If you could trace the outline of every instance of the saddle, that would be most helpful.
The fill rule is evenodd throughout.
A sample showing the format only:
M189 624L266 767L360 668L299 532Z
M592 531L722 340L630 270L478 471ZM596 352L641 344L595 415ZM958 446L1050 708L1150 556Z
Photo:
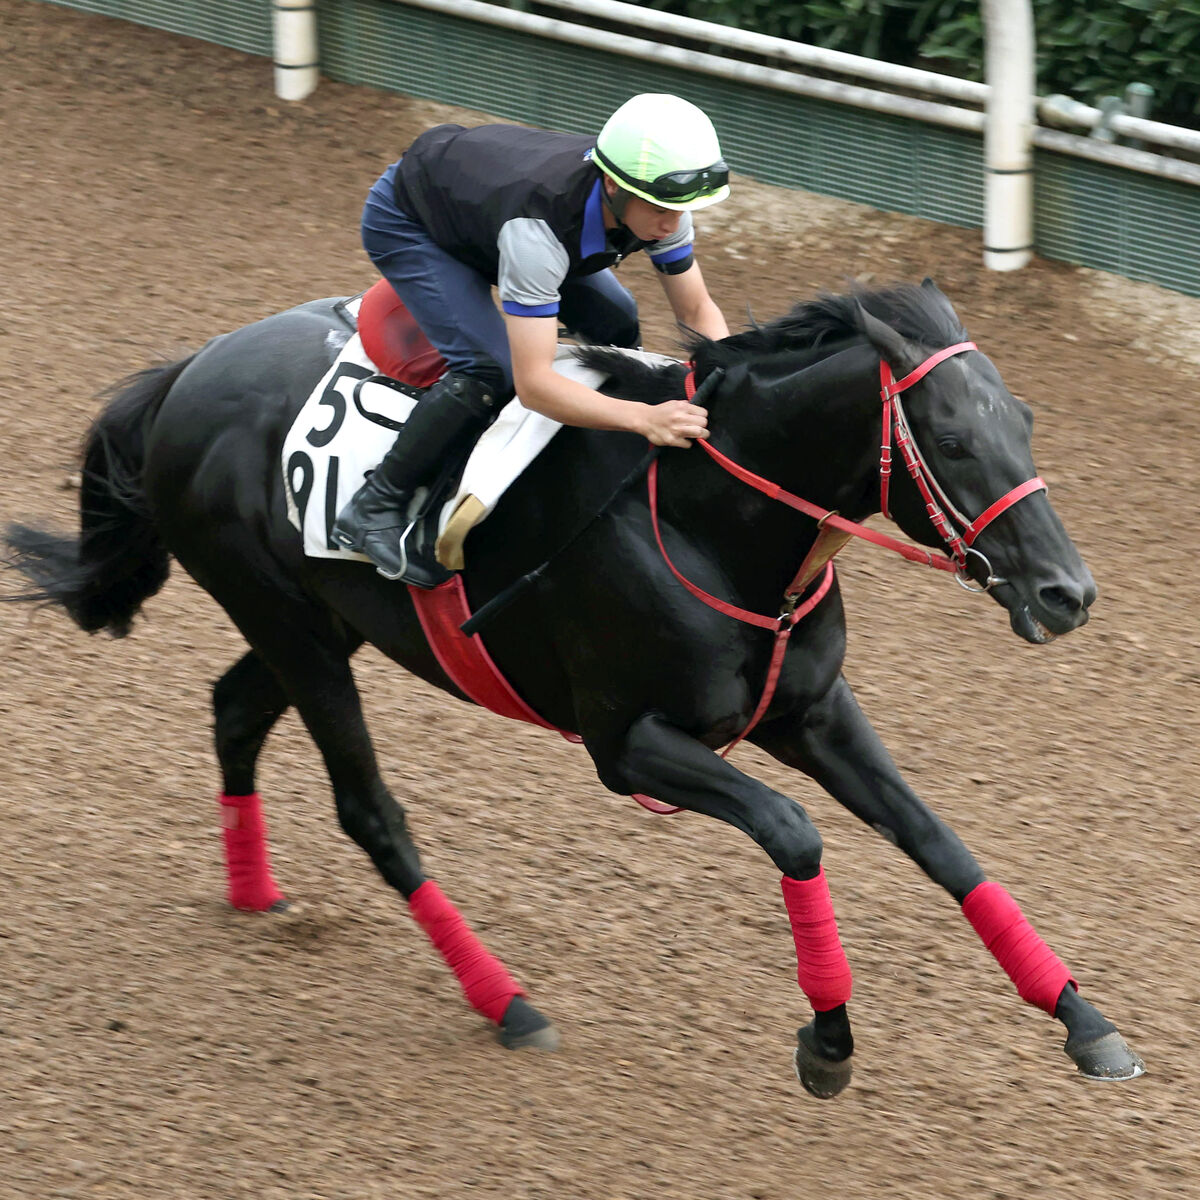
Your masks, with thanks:
M394 442L395 435L428 388L448 367L385 280L365 292L336 306L351 333L333 363L319 381L286 435L281 458L289 520L302 533L305 553L310 556L363 560L363 556L343 548L329 536L335 517ZM478 440L466 461L448 461L430 487L418 490L408 516L419 523L408 535L408 544L452 571L464 567L463 541L472 527L487 516L506 489L546 445L561 425L513 400ZM570 347L563 346L555 365L563 374L596 385L600 377L575 361Z
M363 390L378 387L390 388L414 400L414 407L419 406L428 388L449 369L447 361L429 340L387 280L381 279L363 294L357 313L357 327L364 351L380 372L355 384L355 403L361 406ZM468 525L457 540L458 549L449 553L447 562L438 561L438 519L442 509L457 487L470 452L469 448L461 457L445 462L435 478L416 493L408 514L411 525L401 540L410 558L430 565L435 573L440 567L442 576L432 575L433 583L448 580L452 569L462 569L461 540L469 529Z
M366 561L364 556L344 548L330 536L330 526L366 476L384 457L411 410L447 367L385 280L371 289L336 306L349 332L335 359L316 384L284 438L280 457L289 522L302 533L304 553L309 556ZM417 492L409 519L421 512L421 528L410 533L410 544L425 551L434 544L436 560L447 570L461 570L465 566L463 543L470 530L489 515L504 493L561 428L559 423L523 406L518 397L509 402L476 443L465 464L448 461L432 487ZM604 373L580 364L572 344L561 344L553 366L558 373L594 388L603 385ZM631 350L623 352L653 364L674 361L660 355Z
M362 295L357 316L358 332L367 355L382 375L418 390L427 389L449 369L447 362L431 343L387 280L381 279Z

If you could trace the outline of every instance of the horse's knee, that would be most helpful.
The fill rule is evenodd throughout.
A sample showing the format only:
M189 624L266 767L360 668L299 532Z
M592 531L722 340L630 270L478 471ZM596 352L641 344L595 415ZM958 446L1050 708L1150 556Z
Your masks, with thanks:
M799 806L786 800L763 818L754 831L755 838L784 875L796 879L812 878L820 867L823 851L823 842L816 827Z
M338 820L345 834L363 849L386 880L407 896L423 882L419 853L408 829L405 810L385 789L381 795L366 796L344 789L334 789Z

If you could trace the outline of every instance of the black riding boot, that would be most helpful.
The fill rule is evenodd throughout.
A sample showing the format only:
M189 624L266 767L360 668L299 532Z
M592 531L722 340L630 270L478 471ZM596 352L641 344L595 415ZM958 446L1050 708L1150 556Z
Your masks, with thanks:
M430 587L440 580L438 571L422 570L410 560L402 541L411 523L407 512L414 492L432 479L443 464L466 453L497 411L497 391L480 380L450 372L435 383L419 401L389 451L336 518L331 532L334 540L347 549L365 554L385 577Z

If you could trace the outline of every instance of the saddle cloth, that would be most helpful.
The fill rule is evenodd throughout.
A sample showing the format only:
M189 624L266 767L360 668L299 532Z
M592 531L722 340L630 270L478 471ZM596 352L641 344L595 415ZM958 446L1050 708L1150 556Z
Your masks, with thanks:
M289 521L302 533L306 555L367 561L333 543L328 532L341 508L390 447L422 388L435 380L444 364L404 313L401 337L383 338L379 325L365 324L370 345L392 374L408 382L391 385L364 382L379 372L358 331L351 335L300 411L283 442L282 461ZM449 569L462 569L462 540L562 426L513 400L480 439L466 464L458 488L439 513L438 559ZM450 679L477 704L501 715L555 730L571 742L581 742L579 734L556 727L535 712L499 671L478 634L468 637L459 628L470 616L461 576L457 574L435 589L408 588L429 645ZM594 387L603 381L600 373L582 368L569 346L561 346L555 361L556 371ZM377 286L365 295L367 306L390 317L396 310L395 296ZM654 813L674 813L681 810L641 794L635 800ZM349 318L357 322L364 297L357 297L341 306ZM651 362L666 363L674 360L633 350L625 351Z
M302 534L306 555L367 561L364 555L341 548L330 538L330 528L339 512L392 445L397 431L414 407L420 389L397 383L393 386L366 381L378 372L357 331L348 340L300 410L284 440L281 460L289 520ZM491 512L499 498L559 430L560 424L512 400L480 438L466 464L457 488L442 506L438 518L437 558L448 569L463 568L462 545L467 533ZM553 365L558 373L596 388L604 375L579 364L570 345L561 345ZM343 306L350 318L357 318L359 297ZM671 361L661 356L628 351L654 362ZM424 499L423 490L413 499L414 512Z

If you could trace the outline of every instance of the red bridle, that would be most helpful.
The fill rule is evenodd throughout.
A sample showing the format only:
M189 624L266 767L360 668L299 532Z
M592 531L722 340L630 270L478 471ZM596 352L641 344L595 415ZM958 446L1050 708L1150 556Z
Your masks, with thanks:
M911 434L900 396L938 365L954 355L978 348L974 342L961 342L936 352L897 382L889 364L881 358L880 369L883 432L880 462L881 512L890 519L889 498L893 440L925 503L928 516L945 543L951 558L937 557L932 551L870 529L789 492L730 459L704 439L697 443L721 468L767 496L815 519L823 530L826 526L886 548L912 561L956 574L964 582L968 554L978 555L988 570L984 590L1001 581L992 573L988 559L972 546L987 525L1025 497L1048 487L1042 477L1034 477L1010 490L972 521L965 517L947 496L925 462ZM684 384L689 401L696 393L694 372L690 368ZM650 487L656 489L656 472L652 466ZM952 526L947 510L961 528L961 534ZM796 578L804 576L806 563Z
M953 558L935 557L932 551L875 531L795 495L731 460L704 439L697 442L719 466L759 492L817 520L820 529L832 528L901 554L906 559L954 573L965 587L967 554L978 554L987 569L985 590L1002 581L992 574L990 561L971 546L982 531L1003 512L1034 491L1047 489L1044 481L1038 476L1014 488L990 506L973 522L966 519L946 496L922 458L909 429L899 396L948 357L977 348L974 342L962 342L939 351L897 382L888 363L882 360L880 366L883 425L880 471L882 512L890 518L888 503L892 437L926 504L927 512ZM781 674L785 653L793 628L825 598L833 582L833 561L820 561L810 568L820 540L815 543L786 590L779 615L758 614L721 600L686 578L669 558L660 530L657 489L658 461L656 457L648 470L648 495L652 527L661 555L673 575L690 593L711 608L740 621L774 632L774 644L764 689L745 729L723 750L724 757L755 728L769 709ZM655 813L677 813L680 809L639 794L633 798ZM689 368L685 383L687 399L692 400L696 392L694 369ZM820 582L801 603L801 594L818 578ZM963 532L956 532L946 514L947 508Z
M880 469L881 513L890 519L889 486L891 471L891 445L893 437L908 470L925 502L929 518L950 551L960 572L965 573L967 555L980 533L1002 513L1033 492L1046 490L1047 486L1041 477L1035 477L1015 487L987 508L972 522L954 506L926 464L911 434L900 395L946 359L963 352L977 349L976 344L968 341L952 345L935 353L899 381L895 380L890 365L881 358L880 369L881 393L883 409ZM947 511L961 529L960 534L951 524ZM989 581L994 579L988 564Z

